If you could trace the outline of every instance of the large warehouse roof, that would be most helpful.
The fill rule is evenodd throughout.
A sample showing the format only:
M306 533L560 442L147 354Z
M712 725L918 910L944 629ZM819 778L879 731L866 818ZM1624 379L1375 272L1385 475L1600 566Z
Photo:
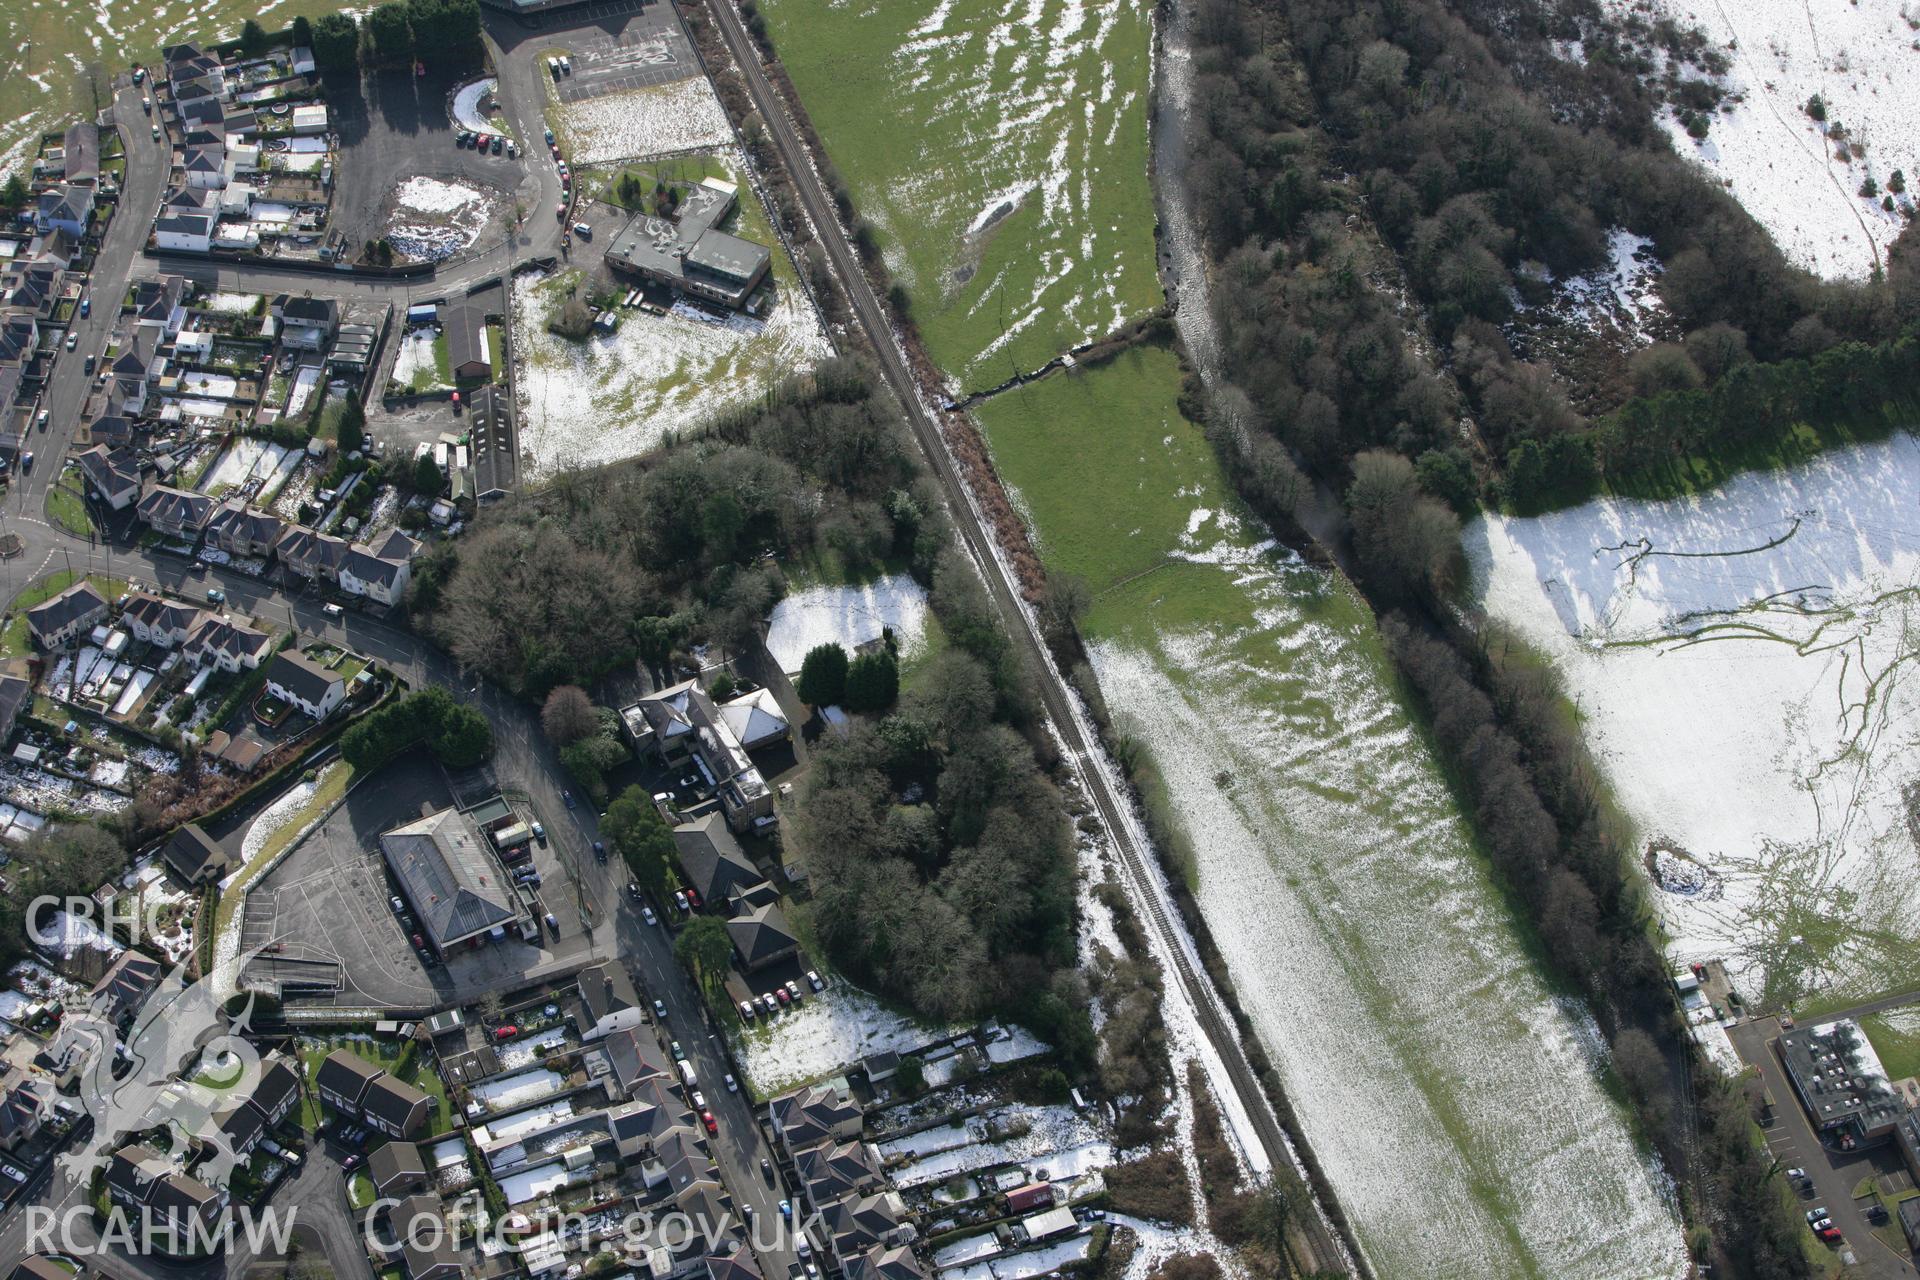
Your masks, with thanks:
M479 831L465 815L453 809L446 809L381 835L381 846L390 866L433 943L442 949L476 934L508 924L516 918L515 900L503 867L486 847Z

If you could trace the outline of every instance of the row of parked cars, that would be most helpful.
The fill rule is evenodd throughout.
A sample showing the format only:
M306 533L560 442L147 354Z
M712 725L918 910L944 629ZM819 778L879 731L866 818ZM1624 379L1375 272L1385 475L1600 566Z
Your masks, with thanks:
M479 153L485 154L502 155L503 149L507 158L517 158L518 152L517 145L513 140L494 134L477 133L471 130L461 129L456 135L456 145L460 147L472 146Z
M757 1016L772 1017L782 1009L800 1005L803 1001L805 993L798 980L790 980L783 985L777 986L770 992L753 999L741 1001L738 1006L743 1019L750 1022ZM805 977L813 992L823 991L825 984L816 971L808 970Z

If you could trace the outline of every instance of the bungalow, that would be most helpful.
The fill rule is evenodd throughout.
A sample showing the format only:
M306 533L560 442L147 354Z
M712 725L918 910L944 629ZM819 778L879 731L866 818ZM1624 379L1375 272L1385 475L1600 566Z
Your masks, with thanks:
M751 909L744 914L728 920L726 926L741 969L749 973L794 956L799 953L799 942L778 906L769 904Z
M168 537L188 542L197 540L211 518L214 506L213 500L205 495L164 485L153 485L138 502L137 513L139 518L157 531Z
M285 521L275 515L249 507L244 501L237 498L224 501L210 517L206 529L209 544L233 556L242 558L263 557L269 554L281 537L286 527Z
M138 1010L161 980L164 971L160 962L140 952L130 949L120 953L94 986L90 994L90 1006L106 1021L115 1023Z
M269 692L317 720L324 719L345 700L345 683L338 673L327 668L300 653L284 651L276 654L268 667L266 683Z
M859 1139L862 1126L862 1113L844 1079L837 1078L824 1084L806 1086L775 1099L770 1105L770 1118L775 1135L790 1155L827 1141L844 1142Z
M466 304L443 306L441 315L447 346L450 371L456 379L486 380L492 377L492 362L484 319L477 307Z
M162 849L162 857L175 876L187 885L198 886L218 881L233 869L235 860L196 823L188 823L174 832Z
M26 611L28 627L34 641L44 650L64 646L77 636L87 632L107 615L107 601L85 578Z
M95 497L112 510L124 510L139 497L141 485L137 455L133 449L125 446L110 448L103 442L76 453L74 458Z
M645 1019L640 998L625 968L618 961L608 961L582 970L575 981L580 1002L575 1011L574 1021L583 1043L600 1039L617 1032L630 1031L645 1024Z
M419 1147L411 1141L395 1140L376 1148L368 1158L368 1174L380 1197L399 1197L427 1189L427 1173Z
M350 594L365 596L389 607L399 603L410 579L411 561L419 545L395 528L376 546L353 543L339 565L337 580L341 590Z
M275 553L282 564L292 573L310 580L337 582L341 566L349 550L349 544L344 540L294 524L288 528L275 545Z
M139 590L129 595L123 605L120 620L140 642L170 649L186 640L201 619L203 610L198 607Z
M271 636L243 622L236 621L225 615L205 614L189 637L182 651L187 660L198 666L210 665L229 673L256 669L271 648Z
M99 127L91 122L82 121L69 126L65 133L62 144L64 181L70 185L96 186L99 178Z

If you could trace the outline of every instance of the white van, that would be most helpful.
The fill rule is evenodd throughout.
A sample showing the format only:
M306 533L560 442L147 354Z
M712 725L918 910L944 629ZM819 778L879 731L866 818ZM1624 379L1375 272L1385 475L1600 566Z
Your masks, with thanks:
M675 1062L684 1086L690 1090L696 1086L697 1078L694 1069L689 1061L685 1059L680 1059Z

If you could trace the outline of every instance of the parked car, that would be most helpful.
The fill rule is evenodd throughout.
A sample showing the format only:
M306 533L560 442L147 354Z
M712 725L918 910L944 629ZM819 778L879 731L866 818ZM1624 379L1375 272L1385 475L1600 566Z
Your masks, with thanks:
M50 414L48 409L40 409L36 417L36 424L39 429L44 432L48 429Z
M544 918L546 926L553 936L558 937L560 933L559 923L556 916L551 912L547 912Z
M604 865L608 859L604 842L595 839L592 846L595 857L597 863Z
M562 794L563 803L567 809L572 810L575 806L574 801L569 790L563 789Z
M1843 1240L1843 1235L1839 1229L1830 1224L1825 1227L1816 1231L1817 1237L1827 1244L1840 1244Z
M495 1029L494 1034L496 1041L506 1041L515 1037L518 1033L517 1025L507 1024Z
M555 135L551 129L547 128L544 132L544 138L547 145L552 146L555 144Z
M752 1021L755 1015L755 1007L752 1001L744 1000L739 1003L739 1010L742 1017L743 1021Z
M344 615L344 609L337 603L330 602L323 605L323 613L328 617L335 619L341 619Z
M423 966L427 968L432 968L436 963L432 952L424 947L419 947L416 953Z
M517 144L510 140L506 144L506 154L509 159L517 158L518 154Z
M701 1120L708 1133L712 1135L717 1134L718 1128L716 1119L710 1111L702 1110L700 1114Z
M779 1006L773 995L769 993L764 995L760 998L764 1009L770 1014L774 1013L778 1011Z
M797 1004L801 1002L803 993L798 981L790 981L784 986L794 1003Z
M824 990L824 983L817 971L809 970L806 974L807 981L815 992Z
M160 126L156 123L150 127L150 133L152 140L159 141L161 137L161 131Z
M729 1073L724 1076L724 1082L729 1092L738 1092L738 1084L734 1075Z
M359 1168L364 1162L365 1156L357 1151L346 1156L341 1165L343 1172L351 1173Z
M80 305L80 314L82 318L90 317L90 308L91 302L90 298L82 298Z
M791 1201L783 1198L779 1203L779 1210L782 1217L791 1219L793 1212Z
M144 67L134 67L132 78L132 83L137 86L143 83L146 77L146 71Z
M668 1016L667 1008L662 1000L656 998L653 1003L653 1007L656 1018L664 1023Z
M643 892L637 882L629 881L625 887L625 891L630 900L637 904L643 903Z
M65 341L65 349L70 352L76 349L78 340L78 336L76 332L69 331L66 336Z
M151 115L152 111L152 102L150 96L143 96L142 101L143 114Z
M687 902L690 909L700 909L703 905L702 898L696 889L689 887L686 891Z
M504 141L501 135L494 135L491 140L490 148L491 154L498 155L502 153L504 145Z
M534 837L543 847L547 841L546 831L542 823L537 821L530 824L530 828Z
M28 473L32 471L34 459L34 454L30 451L26 451L21 456L21 461L22 471Z
M206 598L209 603L217 604L224 603L226 599L226 595L222 589L216 587L212 588L208 588L205 594Z
M685 1057L681 1043L676 1039L672 1039L670 1043L671 1056L676 1059L680 1059Z
M1829 1217L1829 1211L1824 1205L1807 1211L1805 1215L1806 1219L1809 1224L1817 1223L1820 1219Z
M425 943L422 935L416 932L412 934L411 941L413 946L417 949L425 949Z
M684 890L676 890L674 894L674 903L677 909L684 912L688 909L688 899Z
M401 898L397 896L391 896L389 900L390 907L396 916L404 915L405 907Z
M780 1005L785 1006L789 1004L791 999L790 995L784 987L777 987L774 991L774 996Z
M25 1174L9 1163L0 1163L0 1173L18 1183L23 1183L27 1180Z
M702 1092L696 1089L692 1091L690 1100L695 1109L703 1112L707 1110L707 1106L706 1101Z

